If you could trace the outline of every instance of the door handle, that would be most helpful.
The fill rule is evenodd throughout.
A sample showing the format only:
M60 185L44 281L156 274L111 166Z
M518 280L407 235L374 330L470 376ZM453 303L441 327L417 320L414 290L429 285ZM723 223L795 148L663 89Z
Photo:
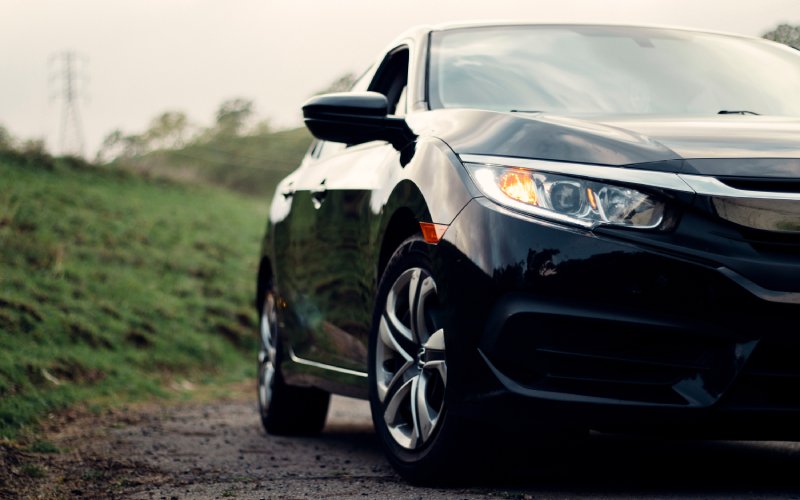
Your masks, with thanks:
M324 200L327 195L327 189L321 189L319 190L315 190L311 192L312 200L313 206L314 204L315 209L319 209L321 206Z
M311 191L312 201L315 207L315 208L319 208L326 197L327 196L326 179L323 179L317 188Z
M317 188L311 191L312 201L313 204L316 209L319 209L327 195L326 180L327 179L323 179Z
M286 200L294 195L293 182L291 182L287 185L286 189L281 192L281 193Z

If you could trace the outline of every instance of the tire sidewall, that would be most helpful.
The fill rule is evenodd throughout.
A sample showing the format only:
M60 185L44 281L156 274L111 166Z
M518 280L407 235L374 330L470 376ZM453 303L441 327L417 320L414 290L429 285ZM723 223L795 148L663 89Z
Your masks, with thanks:
M259 414L265 429L269 424L270 407L275 398L276 380L280 373L279 366L280 364L276 358L274 365L274 373L270 385L271 398L264 404L262 404L260 395L263 364L259 360L257 363L257 383ZM267 292L264 297L264 301L259 318L258 326L259 348L264 350L266 347L261 334L262 324L266 320L266 312L265 310L269 303L268 298L271 292ZM277 341L278 335L273 333L276 343L275 348L278 349ZM279 354L280 351L275 351Z
M400 446L390 434L383 418L383 408L378 398L376 378L376 354L378 338L378 329L389 291L394 283L405 270L414 267L422 268L432 274L432 267L428 244L418 237L412 237L401 244L390 259L380 280L372 320L369 342L368 372L369 398L374 426L389 459L399 472L413 480L426 465L435 466L447 450L450 419L448 391L445 392L445 404L438 423L430 440L417 450L409 450ZM453 377L448 370L448 386Z

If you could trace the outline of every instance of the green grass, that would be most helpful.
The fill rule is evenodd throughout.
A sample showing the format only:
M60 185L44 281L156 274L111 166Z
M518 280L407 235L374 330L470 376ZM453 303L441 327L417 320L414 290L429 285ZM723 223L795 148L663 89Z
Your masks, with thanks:
M36 440L28 447L28 451L35 453L44 453L53 454L60 453L60 449L50 442L41 440Z
M14 162L0 159L0 437L13 437L47 413L81 401L116 403L155 396L170 396L168 386L186 378L197 384L225 382L254 376L256 340L252 302L259 246L266 219L268 199L257 201L218 189L154 181L92 167L70 166L63 162Z
M22 474L30 478L41 478L45 477L45 473L43 469L39 465L33 464L27 464L22 466L21 470Z

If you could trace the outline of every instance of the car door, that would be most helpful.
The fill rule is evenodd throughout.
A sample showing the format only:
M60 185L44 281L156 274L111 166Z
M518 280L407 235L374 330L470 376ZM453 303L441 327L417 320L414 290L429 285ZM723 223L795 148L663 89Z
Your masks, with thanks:
M313 303L308 292L313 286L314 272L314 262L307 259L317 252L315 237L316 226L315 191L323 180L323 163L319 158L324 145L317 140L299 168L278 185L270 210L270 219L272 226L273 263L275 284L280 296L278 312L279 328L289 340L290 345L302 345L309 332L308 322L315 319Z
M300 358L332 366L366 372L368 337L372 312L372 295L375 287L374 264L370 258L375 242L369 241L371 223L377 215L370 207L372 192L382 186L382 180L390 177L392 168L399 169L399 153L389 144L382 140L338 149L331 143L325 144L319 161L314 164L315 171L304 187L305 191L295 193L295 207L301 208L298 216L303 220L292 228L294 239L304 241L294 248L295 266L293 270L293 297L297 323L291 343L294 354ZM368 88L387 95L390 113L403 115L405 108L405 90L408 71L408 48L402 47L390 52ZM301 229L307 233L301 236L293 233Z

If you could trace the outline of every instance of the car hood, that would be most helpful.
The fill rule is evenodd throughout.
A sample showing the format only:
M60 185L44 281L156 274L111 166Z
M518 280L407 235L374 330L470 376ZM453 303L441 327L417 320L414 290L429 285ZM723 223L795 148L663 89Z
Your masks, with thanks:
M465 109L446 109L409 116L409 124L416 133L440 137L458 154L476 154L517 157L643 168L714 175L785 177L800 177L800 119L746 115L722 115L692 118L650 117L645 118L595 117L588 119L545 114L524 114Z

